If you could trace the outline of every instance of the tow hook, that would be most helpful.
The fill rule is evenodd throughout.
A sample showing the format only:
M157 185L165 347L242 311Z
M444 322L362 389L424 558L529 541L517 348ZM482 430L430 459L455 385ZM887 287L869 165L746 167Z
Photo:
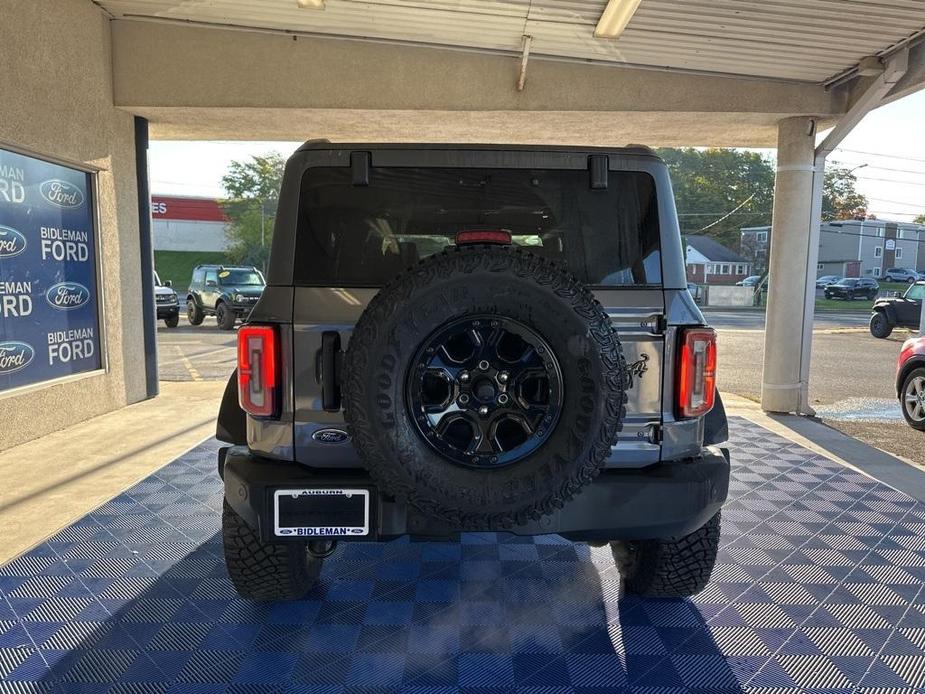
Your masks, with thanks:
M308 542L307 551L313 558L320 559L326 558L333 554L337 547L338 542L334 540L316 540Z

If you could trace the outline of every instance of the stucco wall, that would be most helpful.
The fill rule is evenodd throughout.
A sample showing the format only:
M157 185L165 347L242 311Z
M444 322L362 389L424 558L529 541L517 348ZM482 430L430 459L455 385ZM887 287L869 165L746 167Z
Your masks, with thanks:
M17 394L0 395L0 450L144 398L145 390L140 293L137 195L135 177L133 116L114 108L112 96L110 22L89 0L3 0L0 15L0 45L4 56L0 68L0 144L28 150L35 154L98 167L99 253L103 269L101 326L108 358L108 372Z

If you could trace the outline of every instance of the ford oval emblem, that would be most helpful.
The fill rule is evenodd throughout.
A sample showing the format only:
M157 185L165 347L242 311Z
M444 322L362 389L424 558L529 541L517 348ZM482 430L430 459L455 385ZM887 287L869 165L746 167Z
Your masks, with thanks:
M329 428L315 431L312 436L313 439L321 443L330 444L337 444L345 442L349 439L349 435L344 431L339 429Z
M83 204L84 197L82 191L75 185L69 182L58 179L51 179L40 184L40 192L43 198L52 205L63 208L76 208Z
M27 245L26 237L22 233L17 230L7 226L0 225L0 258L5 258L17 256L25 250Z
M82 307L88 303L90 299L90 293L88 288L78 282L64 281L49 287L45 294L46 301L54 308L61 310L70 310Z
M9 374L21 370L31 363L35 355L35 350L30 344L20 341L4 341L0 343L0 375Z

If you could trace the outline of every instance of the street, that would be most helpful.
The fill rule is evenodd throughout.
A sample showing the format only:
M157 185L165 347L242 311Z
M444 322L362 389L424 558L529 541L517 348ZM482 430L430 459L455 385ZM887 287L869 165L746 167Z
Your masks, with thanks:
M904 423L894 389L896 361L900 346L912 332L898 329L886 340L873 339L867 328L868 315L864 312L817 313L814 329L811 387L812 405L827 424L877 447L911 460L925 462L923 435ZM179 327L171 329L158 322L158 354L160 379L167 381L225 381L235 366L235 332L219 331L214 318L207 317L201 326L192 327L181 313ZM707 321L718 330L719 388L757 401L760 397L764 344L764 314L758 311L707 311Z
M887 339L875 339L867 330L868 313L817 313L814 326L810 389L813 407L819 417L829 425L874 446L916 462L925 463L925 436L904 423L895 391L896 362L902 342L914 333L898 329ZM707 321L718 330L718 385L721 391L731 392L756 401L760 399L761 379L764 349L764 314L756 312L719 311L706 313Z

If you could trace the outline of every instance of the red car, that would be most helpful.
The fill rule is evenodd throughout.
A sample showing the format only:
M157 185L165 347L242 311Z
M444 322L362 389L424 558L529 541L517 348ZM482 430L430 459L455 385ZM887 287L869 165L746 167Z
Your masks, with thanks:
M904 417L913 428L925 431L925 335L908 339L903 345L899 357L897 368L897 391Z

